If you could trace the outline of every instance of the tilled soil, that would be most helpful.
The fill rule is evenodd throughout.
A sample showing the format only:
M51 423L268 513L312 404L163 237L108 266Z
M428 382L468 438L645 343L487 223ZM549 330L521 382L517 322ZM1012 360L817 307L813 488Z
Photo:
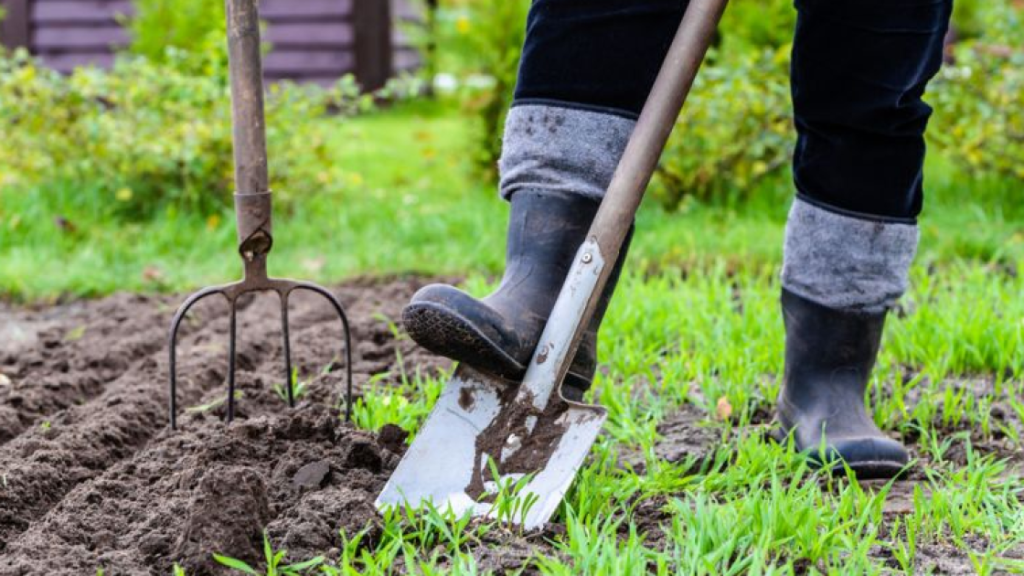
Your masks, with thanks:
M313 296L295 296L291 309L293 361L310 385L293 412L272 388L284 380L277 301L269 297L252 298L239 316L238 405L234 424L222 423L226 393L227 307L217 299L201 304L183 329L179 349L179 431L168 429L166 336L169 319L180 298L119 295L98 301L76 303L38 311L0 309L4 321L0 360L0 575L95 574L99 567L107 574L168 574L176 561L194 575L227 573L211 561L211 551L253 562L260 560L263 528L293 559L336 552L341 528L350 535L376 521L372 501L396 463L403 443L358 431L337 417L345 379L340 324L326 303ZM423 280L409 278L349 283L334 290L347 309L353 331L356 389L375 376L446 368L447 362L425 354L408 340L395 340L390 322Z

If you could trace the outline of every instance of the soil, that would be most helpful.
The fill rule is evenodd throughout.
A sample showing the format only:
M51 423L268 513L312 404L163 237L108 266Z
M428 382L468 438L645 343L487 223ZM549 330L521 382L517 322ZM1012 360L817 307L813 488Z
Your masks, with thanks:
M227 306L212 299L199 305L183 329L179 347L179 431L168 429L166 337L168 322L181 296L158 297L118 295L98 301L74 303L41 310L0 309L6 337L0 343L0 548L3 558L0 575L93 574L102 567L106 574L168 574L176 561L192 575L229 573L211 561L213 551L258 564L262 554L262 532L265 527L275 545L294 559L337 553L340 529L351 535L378 520L371 503L403 451L404 435L387 427L379 437L357 430L337 417L344 381L339 322L326 303L314 295L296 295L290 308L293 358L309 388L292 411L272 388L284 380L277 300L261 296L247 301L239 317L237 420L228 426L221 421L226 390ZM388 318L398 318L402 306L425 281L418 278L355 281L333 290L347 308L353 331L356 390L374 376L446 369L449 363L424 352L408 340L395 340Z
M176 561L193 576L230 573L211 559L214 551L259 565L265 528L276 548L288 550L290 560L338 556L341 536L368 529L370 542L379 534L379 520L371 504L405 448L405 432L390 425L377 434L359 431L337 417L345 375L338 322L325 302L312 295L296 295L291 310L293 360L308 388L292 411L272 388L284 380L277 301L267 296L248 300L239 316L238 399L235 423L223 423L228 326L226 305L214 299L200 304L182 330L179 348L179 431L168 430L166 334L169 320L182 296L121 295L33 310L0 306L0 564L0 576L95 574L99 567L108 575L168 574ZM391 322L425 278L405 277L354 281L333 289L346 307L353 330L356 393L373 377L397 383L402 373L448 369L450 364L395 336ZM714 419L689 403L660 424L655 456L672 462L690 462L694 469L728 465L728 458L715 458L722 433ZM482 570L518 570L538 553L554 553L549 541L565 528L553 524L543 532L524 535L495 528L473 552ZM914 486L922 485L925 468L966 463L965 442L959 441L946 452L944 464L921 459L915 471L892 488L884 511L888 520L910 512ZM918 567L950 574L974 573L967 555L941 543L923 545ZM660 528L670 522L664 496L636 504L634 522L652 546L665 541ZM983 437L964 426L942 432L970 431L973 451L1011 460L1007 475L1024 471L1024 457L1001 436ZM992 417L1021 431L1019 418L997 400L992 405ZM622 462L642 474L643 455L623 451ZM987 393L985 381L958 382L976 395ZM895 563L888 549L875 553L882 562ZM987 542L969 542L982 551Z

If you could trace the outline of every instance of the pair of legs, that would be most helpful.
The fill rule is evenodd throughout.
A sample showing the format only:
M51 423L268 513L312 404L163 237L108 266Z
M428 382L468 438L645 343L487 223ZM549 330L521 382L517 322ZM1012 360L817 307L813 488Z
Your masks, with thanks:
M786 330L785 375L778 403L778 422L819 464L832 466L839 457L864 476L892 476L908 461L905 449L880 432L864 408L864 392L877 354L886 312L904 292L918 237L916 222L922 203L923 136L931 109L921 100L926 84L939 68L953 0L795 0L799 13L792 59L792 92L798 139L794 160L796 195L787 224L781 298ZM650 89L685 8L686 0L533 0L514 103L507 120L501 168L501 194L511 202L506 273L497 292L479 301L449 286L433 285L417 294L403 316L411 337L434 351L508 378L521 377L576 251L581 244ZM589 387L596 365L596 332L614 286L612 282L567 377L562 394L576 400Z

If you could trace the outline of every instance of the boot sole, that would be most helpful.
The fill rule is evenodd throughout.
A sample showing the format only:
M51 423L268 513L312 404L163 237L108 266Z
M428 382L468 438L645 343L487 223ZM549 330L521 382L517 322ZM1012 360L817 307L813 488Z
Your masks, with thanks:
M858 480L874 480L883 479L887 480L901 476L907 473L906 464L884 461L866 461L864 462L845 463L840 462L831 464L827 471L834 476L847 476L847 469L853 472Z
M879 460L851 461L833 460L822 462L813 449L805 449L801 452L808 458L810 466L815 469L822 470L831 475L837 477L847 476L847 470L852 471L858 480L871 480L896 478L904 475L909 471L906 462ZM780 427L773 427L768 432L767 437L778 444L785 444L790 436Z
M506 353L464 317L448 308L433 303L426 302L409 304L403 311L403 324L410 337L420 345L435 353L469 365L484 372L508 379L520 379L525 373L526 367Z

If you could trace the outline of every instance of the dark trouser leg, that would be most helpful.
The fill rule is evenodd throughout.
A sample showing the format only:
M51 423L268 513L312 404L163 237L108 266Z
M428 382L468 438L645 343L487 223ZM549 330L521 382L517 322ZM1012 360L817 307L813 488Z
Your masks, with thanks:
M515 101L507 119L501 161L501 194L511 202L505 277L495 293L477 300L450 286L431 285L418 292L402 315L407 331L418 343L432 350L485 371L514 379L522 376L573 259L609 183L683 14L685 0L535 0L531 8ZM562 391L567 398L578 400L590 385L596 367L596 335L615 284L613 277L602 297L602 302L573 362Z
M531 10L513 106L507 119L501 162L501 194L508 199L518 190L543 190L600 199L603 195L660 68L686 6L685 0L534 0Z
M798 193L787 224L782 303L787 333L786 369L779 401L779 419L785 429L792 431L799 448L814 452L820 465L840 457L862 476L892 476L908 460L904 448L882 435L865 410L863 398L880 342L886 312L906 290L908 270L918 245L916 218L921 209L925 127L932 110L921 100L926 85L941 65L943 40L951 11L951 0L796 0L799 15L793 53L792 80L796 124L799 135L794 161L794 176ZM825 453L817 452L824 433Z

